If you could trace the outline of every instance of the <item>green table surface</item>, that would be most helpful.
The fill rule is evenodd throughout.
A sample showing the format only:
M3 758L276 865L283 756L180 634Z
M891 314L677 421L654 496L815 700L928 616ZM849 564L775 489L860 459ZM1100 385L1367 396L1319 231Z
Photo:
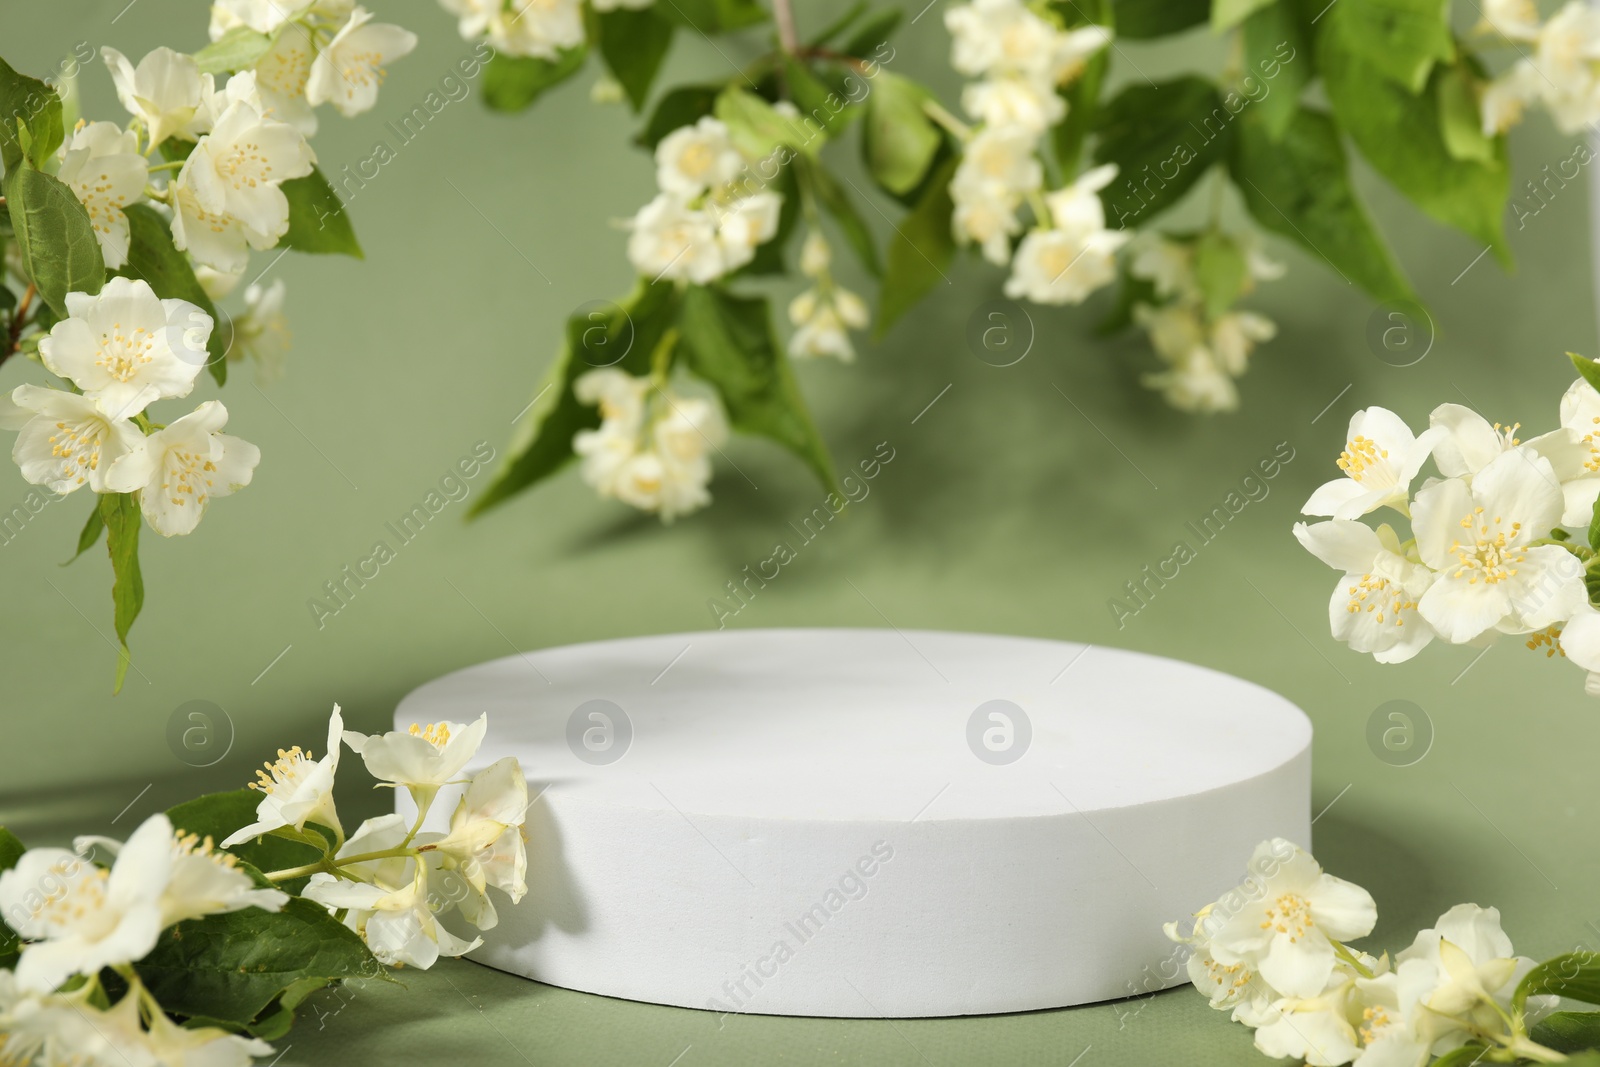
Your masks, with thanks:
M976 308L999 295L1000 275L973 260L854 366L808 365L799 374L835 457L850 465L886 440L897 452L870 492L730 623L736 626L910 626L1045 636L1166 654L1235 673L1285 693L1315 721L1315 853L1329 868L1372 889L1382 914L1370 946L1402 947L1415 929L1460 900L1499 905L1519 950L1543 956L1600 939L1600 846L1593 831L1600 707L1583 696L1581 672L1506 640L1489 650L1437 647L1402 667L1376 666L1328 637L1325 609L1335 576L1297 547L1288 530L1309 490L1331 475L1350 413L1379 402L1420 426L1436 403L1459 401L1536 433L1555 424L1557 398L1572 376L1561 353L1597 349L1585 178L1533 198L1521 185L1571 156L1579 142L1536 117L1512 136L1521 217L1509 226L1518 269L1509 275L1470 240L1422 218L1364 170L1361 184L1440 326L1427 358L1404 369L1377 360L1366 342L1371 303L1293 247L1271 241L1291 273L1249 301L1282 326L1242 383L1243 412L1211 419L1175 415L1136 384L1154 360L1141 340L1093 336L1104 293L1086 309L1032 309L1038 339L1023 362L1001 369L976 360L961 338ZM0 757L0 819L36 842L128 828L165 803L239 783L277 746L321 744L329 704L340 701L353 728L383 729L402 694L439 674L514 651L615 636L708 628L707 601L822 498L799 465L763 442L735 440L718 466L715 507L668 527L594 498L572 473L468 526L453 504L321 628L306 604L482 440L499 450L549 362L562 316L627 289L623 236L608 225L651 195L652 167L626 140L636 121L623 108L589 103L590 70L521 117L489 115L474 98L451 102L407 141L395 129L470 49L434 4L377 4L379 13L420 32L417 54L394 66L374 112L349 122L325 110L315 146L330 175L389 146L394 157L349 198L365 261L289 255L271 269L288 282L296 346L285 381L261 391L243 371L223 391L235 431L264 449L255 484L214 507L195 536L144 545L148 601L133 638L136 671L113 699L108 564L97 554L61 570L88 505L80 498L49 507L1 546L8 608L0 619L6 694ZM462 961L389 986L325 993L281 1046L283 1064L454 1062L561 1064L1229 1064L1252 1061L1248 1037L1183 988L1135 1002L989 1018L899 1021L721 1017L551 989ZM198 0L66 0L0 16L0 53L38 73L78 45L199 47L207 15ZM1123 627L1106 606L1283 441L1296 453L1271 486ZM193 699L224 708L235 734L226 756L208 769L188 768L167 745L169 717ZM1432 745L1419 763L1391 766L1367 743L1368 718L1389 700L1412 701L1427 717ZM956 98L939 5L901 31L893 64ZM1220 46L1204 30L1160 47L1122 45L1121 78L1216 67ZM756 41L708 44L683 33L668 79L718 78L755 53ZM81 78L90 116L121 117L98 66ZM385 803L350 774L340 804L353 820ZM29 490L9 463L0 468L0 506L20 501ZM800 4L801 26L818 27L836 6ZM852 147L834 151L864 189ZM29 368L7 366L5 387L30 379Z

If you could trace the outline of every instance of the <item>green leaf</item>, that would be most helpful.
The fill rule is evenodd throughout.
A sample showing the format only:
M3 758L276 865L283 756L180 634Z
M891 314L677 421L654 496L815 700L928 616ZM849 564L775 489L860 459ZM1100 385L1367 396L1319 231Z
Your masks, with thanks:
M1219 33L1232 28L1245 20L1254 13L1267 6L1273 4L1277 0L1214 0L1211 12L1211 25L1213 30Z
M1441 124L1441 134L1446 150L1453 159L1489 164L1494 162L1495 140L1483 132L1476 81L1466 67L1458 65L1440 69L1439 76L1434 80L1433 89L1437 96L1437 106Z
M813 126L830 136L846 125L860 112L861 108L827 85L802 63L785 55L783 62L785 77L794 103L801 113L800 122L807 125L808 131Z
M1129 86L1104 106L1097 121L1096 161L1118 165L1118 178L1100 193L1113 228L1141 225L1178 202L1212 165L1226 156L1239 116L1225 105L1215 85L1203 78L1191 75L1156 85L1143 83Z
M681 343L688 368L717 389L734 429L773 440L804 460L828 491L836 491L835 475L827 450L807 411L787 357L773 335L768 300L764 297L740 297L715 288L692 286L686 290L680 315Z
M860 58L872 58L889 39L903 18L903 12L895 7L876 12L840 47L843 54Z
M846 240L866 270L875 276L881 276L883 269L870 231L846 189L838 183L820 162L812 163L804 157L797 157L796 163L804 162L799 171L803 181L808 183L817 200L838 225Z
M130 493L102 494L99 504L101 516L107 531L107 541L114 577L113 591L114 623L120 646L114 692L120 692L131 660L127 637L142 607L144 591L138 556L138 546L141 518L139 505Z
M635 143L652 151L667 134L674 130L697 122L700 118L712 114L718 97L723 87L719 84L683 86L669 91L660 98L644 127L635 138Z
M1432 1067L1486 1067L1492 1062L1485 1059L1489 1047L1479 1044L1472 1044L1462 1046L1432 1061Z
M1450 0L1339 0L1327 13L1322 35L1325 41L1340 40L1340 46L1356 55L1369 73L1397 84L1413 94L1422 92L1436 63L1451 63L1456 54L1450 23Z
M662 6L661 14L666 18L706 35L720 34L755 25L767 20L767 13L756 0L673 0Z
M872 92L866 97L866 113L863 134L863 154L868 171L883 188L895 194L905 194L917 186L929 169L943 140L943 134L924 111L923 104L931 99L927 91L914 81L884 70L875 77Z
M1248 267L1244 251L1225 234L1213 230L1205 233L1196 242L1194 248L1194 267L1197 281L1202 294L1207 315L1215 319L1232 306L1243 290L1248 276Z
M1491 161L1469 164L1454 158L1445 143L1437 92L1414 94L1405 87L1384 79L1373 64L1342 41L1343 35L1326 29L1320 36L1319 62L1328 96L1341 126L1347 131L1373 167L1428 214L1488 244L1505 265L1512 257L1502 229L1511 180L1504 137L1495 137ZM1446 68L1440 68L1435 76L1444 76Z
M814 36L807 42L808 48L815 49L824 47L858 20L869 9L866 0L857 0L846 11Z
M808 151L808 138L801 122L787 118L760 96L736 86L730 86L719 94L714 106L715 116L728 126L730 139L748 159L765 159L782 146ZM810 144L809 151L820 146Z
M481 98L489 109L506 112L522 111L547 91L574 75L584 64L587 54L587 45L579 45L573 48L564 50L553 60L530 57L519 57L497 53L484 68Z
M359 937L319 905L301 898L293 898L276 914L255 908L183 922L166 931L150 954L134 965L137 973L165 1009L180 1016L198 1016L249 1031L258 1018L288 993L298 1002L312 990L347 978L383 976L387 973Z
M25 155L37 170L57 151L64 138L61 99L55 90L42 81L20 74L0 58L0 158L7 173L12 172ZM19 128L26 132L28 143L24 146Z
M4 827L0 827L0 872L12 869L27 849L16 835ZM14 968L20 952L20 939L3 921L0 916L0 968Z
M1115 0L1114 9L1118 37L1130 39L1148 39L1177 33L1205 23L1210 15L1211 0Z
M1564 1053L1574 1053L1586 1050L1600 1048L1600 1012L1559 1011L1546 1016L1534 1025L1529 1036L1537 1043Z
M474 517L561 469L573 456L571 439L578 430L597 428L601 421L597 407L580 403L572 392L572 381L593 368L612 365L634 376L649 373L652 353L674 323L679 298L674 282L649 283L641 278L632 293L618 305L582 309L567 320L562 346L545 381L522 420L501 472L468 512Z
M170 808L166 813L176 828L219 843L240 829L256 822L256 811L263 794L249 788L205 795ZM308 844L272 835L268 835L231 846L226 850L261 871L274 871L303 866L320 858L321 852ZM298 893L307 881L303 878L281 884L287 891Z
M1529 996L1552 995L1600 1005L1600 953L1589 951L1578 951L1557 956L1538 964L1524 976L1513 995L1512 1008L1514 1013L1522 1013Z
M1349 177L1339 133L1331 118L1323 112L1301 107L1278 142L1271 138L1263 121L1247 116L1242 120L1229 167L1250 213L1263 227L1301 244L1306 250L1328 262L1335 271L1379 300L1415 299L1415 295L1358 199Z
M1077 173L1084 143L1099 114L1101 92L1109 65L1111 50L1107 45L1088 58L1079 77L1060 92L1067 104L1066 116L1051 130L1052 146L1057 164L1064 179L1071 180ZM1076 10L1081 11L1097 24L1110 25L1110 8L1108 0L1086 0L1082 5L1074 4Z
M289 227L280 243L297 251L313 253L339 253L360 259L364 256L342 201L320 171L314 168L311 174L284 182L281 187L289 202Z
M69 560L63 562L60 566L65 566L73 562L96 544L105 528L105 522L100 509L99 501L97 498L92 510L79 536L74 554Z
M622 85L635 112L640 111L649 95L650 87L670 47L674 25L660 17L655 5L641 9L619 8L597 14L600 52L613 77Z
M166 220L146 204L134 204L125 209L130 231L130 239L127 263L117 273L126 277L145 280L159 298L185 300L199 307L213 323L207 343L208 369L219 384L226 383L226 361L229 339L212 300L198 281L187 257L174 247Z
M22 160L16 168L8 172L4 184L7 206L18 250L26 274L36 286L42 299L59 316L66 316L65 295L70 292L98 293L105 279L104 261L89 216L67 185Z
M1300 97L1315 75L1312 44L1313 28L1307 19L1304 5L1298 0L1278 0L1259 9L1246 20L1242 28L1242 43L1245 74L1256 86L1264 85L1267 91L1252 102L1273 141L1281 138L1298 109ZM1252 83L1241 78L1241 91L1250 91Z
M259 34L245 26L236 26L192 56L202 74L223 74L251 69L274 44L274 35Z
M960 159L953 157L944 162L926 185L922 197L901 220L888 244L883 283L880 287L878 318L874 336L883 337L895 321L924 297L936 284L949 281L945 273L954 257L955 245L951 229L953 206L948 187Z

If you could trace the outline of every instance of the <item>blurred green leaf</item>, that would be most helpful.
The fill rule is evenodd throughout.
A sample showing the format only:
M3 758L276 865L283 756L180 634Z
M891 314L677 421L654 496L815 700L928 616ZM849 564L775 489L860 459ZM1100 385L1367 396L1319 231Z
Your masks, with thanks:
M953 156L944 162L925 185L922 197L900 221L888 244L883 283L880 287L878 318L874 336L883 337L894 323L938 284L949 281L945 273L954 258L955 245L951 229L953 206L948 187L960 159Z
M1234 27L1262 8L1272 4L1276 0L1213 0L1210 21L1214 31L1221 32Z
M672 89L660 98L645 125L634 141L643 147L653 150L666 135L681 127L694 124L701 118L713 113L716 100L724 86L719 85L689 85Z
M804 151L815 151L820 145L811 142L802 123L784 116L763 98L738 86L729 86L720 93L714 105L715 115L728 127L730 139L748 159L764 160L783 145Z
M1118 178L1101 192L1111 227L1141 226L1179 201L1213 164L1225 159L1238 117L1225 106L1216 86L1202 77L1189 75L1155 85L1142 83L1129 86L1101 108L1096 127L1099 137L1095 151L1096 162L1117 164Z
M783 63L784 72L793 102L801 113L800 122L813 125L831 137L849 123L861 111L861 106L836 92L802 63L790 57L785 57Z
M925 112L923 105L932 98L923 87L908 79L885 70L876 75L871 93L866 98L866 113L863 137L863 154L868 171L879 184L892 193L904 194L917 186L927 172L943 140L943 134Z
M1202 234L1194 245L1194 266L1196 278L1202 294L1207 315L1214 318L1229 310L1243 290L1248 274L1247 260L1243 251L1228 235L1213 230Z
M14 833L4 827L0 827L0 872L7 871L14 867L27 849ZM14 968L20 953L20 939L0 917L0 969Z
M685 291L679 319L682 347L688 369L717 389L734 430L771 439L804 460L829 492L837 490L832 464L824 444L811 419L792 372L788 358L774 338L768 301L765 297L740 297L715 288L692 286Z
M650 283L640 278L633 292L619 304L586 306L567 320L562 347L528 411L524 413L505 465L481 497L472 506L468 515L476 516L558 471L573 457L572 438L579 430L596 428L600 423L598 408L579 402L572 392L572 382L591 369L610 365L638 377L649 372L652 353L674 323L679 300L677 287L671 281Z
M1118 36L1127 39L1149 39L1177 33L1205 23L1210 16L1211 0L1115 0L1114 9Z
M706 35L722 34L768 21L767 11L755 0L673 0L662 6L662 16Z
M484 68L481 96L486 106L493 110L511 112L524 110L544 93L572 76L583 66L588 54L585 44L561 52L557 59L549 60L532 57L520 57L497 53Z
M1504 136L1495 138L1490 160L1469 163L1455 158L1445 144L1438 92L1415 93L1381 76L1364 54L1349 47L1344 34L1329 30L1320 35L1319 62L1328 96L1340 124L1374 168L1429 215L1490 245L1503 264L1510 265L1511 253L1503 231L1511 176ZM1448 68L1440 67L1435 77L1448 77Z
M599 32L599 50L611 74L623 88L634 111L640 111L649 95L650 88L671 45L674 24L657 14L658 7L653 5L642 9L619 8L595 14Z
M1242 25L1244 73L1256 85L1265 85L1266 94L1255 99L1251 106L1259 111L1269 136L1275 140L1281 138L1298 109L1300 97L1313 79L1315 72L1312 44L1313 32L1303 0L1278 0L1255 11ZM1241 91L1249 91L1250 86L1241 77Z
M193 57L201 73L215 75L251 69L273 46L275 35L260 34L244 26L236 26L221 37L194 53Z
M1378 300L1415 299L1415 295L1358 198L1350 178L1337 127L1326 113L1301 107L1278 142L1273 140L1262 120L1247 116L1241 123L1229 167L1250 214L1265 228L1295 241Z
M1360 61L1366 72L1399 84L1412 94L1421 93L1436 62L1448 63L1454 60L1456 52L1450 24L1450 0L1341 0L1329 8L1322 32L1324 40L1337 37Z
M902 20L903 12L895 7L878 11L870 16L842 46L841 50L844 54L866 59L875 56L880 47L887 42Z
M1446 150L1453 159L1493 165L1496 141L1483 131L1476 80L1464 66L1442 67L1433 84L1441 125L1441 134Z
M1056 161L1064 180L1071 180L1077 173L1084 143L1098 116L1102 88L1109 65L1111 49L1109 45L1090 56L1077 79L1061 91L1067 105L1066 116L1052 130L1052 146ZM1071 5L1072 26L1092 24L1112 26L1111 0L1084 0Z
M818 201L838 225L846 240L864 267L875 276L881 276L883 269L870 230L857 209L849 193L835 180L822 163L805 160L801 170L802 180L808 182Z

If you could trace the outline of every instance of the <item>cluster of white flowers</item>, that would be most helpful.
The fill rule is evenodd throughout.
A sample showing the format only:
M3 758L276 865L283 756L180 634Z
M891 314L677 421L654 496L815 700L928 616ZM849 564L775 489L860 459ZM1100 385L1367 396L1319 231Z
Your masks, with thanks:
M1550 20L1541 22L1534 0L1484 0L1480 29L1513 43L1523 56L1487 86L1480 102L1484 132L1492 135L1503 132L1521 120L1529 103L1540 102L1564 132L1576 133L1600 121L1600 13L1580 0L1569 0Z
M869 322L869 313L865 302L855 293L839 285L831 273L831 248L820 232L811 229L802 245L799 268L814 284L796 296L788 305L788 316L796 329L788 345L789 354L796 358L831 356L843 362L852 362L856 356L848 331L865 329Z
M1447 403L1432 412L1429 428L1418 436L1394 413L1376 406L1357 413L1351 420L1346 447L1336 463L1344 474L1317 489L1301 510L1330 520L1294 526L1294 533L1309 551L1342 574L1328 609L1334 636L1383 663L1409 660L1436 637L1453 644L1484 644L1503 634L1524 635L1529 648L1567 657L1589 672L1587 691L1600 697L1600 612L1591 605L1586 579L1600 564L1587 534L1600 488L1600 394L1581 377L1562 395L1559 428L1524 442L1516 425L1491 424L1469 408ZM1386 507L1411 520L1412 538L1404 541L1388 523L1373 528L1357 520ZM1440 476L1427 478L1413 495L1412 485L1430 456Z
M1167 936L1189 948L1187 969L1195 988L1215 1007L1255 1031L1255 1046L1268 1057L1290 1057L1316 1067L1357 1063L1375 1067L1416 1067L1471 1042L1546 1061L1562 1058L1526 1038L1526 1016L1514 1020L1510 1009L1514 990L1535 961L1514 955L1497 910L1464 903L1451 908L1392 959L1351 950L1344 942L1369 935L1377 922L1377 906L1367 890L1324 872L1310 855L1279 837L1256 847L1245 882L1196 913L1187 931L1168 923ZM1551 998L1529 998L1529 1015L1548 1009Z
M182 1028L170 1021L136 977L116 1004L104 1009L95 1002L100 970L112 967L124 974L154 949L162 932L178 922L251 908L277 912L289 898L282 890L259 887L230 854L214 850L212 841L176 831L167 816L158 814L145 821L124 844L102 838L78 838L75 849L39 848L26 851L12 869L0 874L0 913L24 942L14 971L0 971L0 1062L22 1064L129 1064L138 1067L188 1063L240 1067L273 1050L263 1042L211 1027ZM98 866L92 859L101 848L111 857L109 866Z
M249 251L273 248L288 229L289 205L281 183L310 173L317 157L305 139L316 130L315 106L329 102L345 116L360 114L374 105L387 63L412 51L416 36L398 27L371 21L372 13L348 0L222 0L212 8L212 39L241 28L270 37L271 45L250 69L232 75L220 89L192 57L159 47L135 65L114 48L101 49L122 103L133 117L126 132L102 121L83 126L63 145L61 174L91 213L109 268L124 264L129 240L124 207L147 196L170 211L174 243L203 267L235 276L246 268ZM147 159L167 142L191 142L174 179L163 188L146 187L149 174L173 164L152 168Z
M252 786L263 794L254 822L223 840L227 848L270 833L320 842L320 836L306 834L307 824L330 829L337 843L332 857L303 871L272 872L275 879L313 872L302 896L324 905L362 938L381 963L428 968L441 956L458 956L481 944L454 935L439 920L456 908L466 922L484 931L499 921L487 889L491 886L515 903L526 894L526 851L521 829L528 804L526 780L515 757L506 757L467 779L461 775L480 747L488 724L484 716L471 723L441 722L373 736L344 730L340 707L336 705L330 718L325 755L319 759L297 747L279 751L277 761L267 763ZM408 790L418 813L409 827L398 814L369 818L346 840L332 796L342 743L360 755L368 772L381 783ZM419 832L442 788L464 782L466 786L451 816L449 833Z
M724 443L728 431L720 408L714 399L682 395L648 377L634 377L614 368L590 370L573 383L574 394L585 404L598 405L602 422L598 429L578 431L572 447L582 461L582 477L603 497L615 498L641 510L658 513L665 523L710 503L708 487L712 472L709 452Z
M311 174L316 156L305 138L317 128L313 107L326 102L348 116L373 107L386 62L409 53L417 39L398 27L378 23L352 0L219 0L212 9L210 32L214 41L237 30L262 35L271 44L251 69L235 73L219 88L193 57L160 47L135 64L112 47L100 50L122 104L132 117L125 128L109 121L79 122L57 151L57 176L84 205L108 269L126 268L130 253L129 207L146 202L168 219L175 248L188 253L207 296L220 301L240 283L251 251L273 248L288 230L290 207L282 183ZM225 406L212 400L166 426L150 422L144 411L155 400L186 397L211 357L206 348L216 324L202 308L183 300L159 298L144 280L112 277L97 295L68 293L65 316L36 342L40 363L73 386L72 391L23 385L0 403L0 425L21 430L12 454L27 480L63 495L86 485L95 493L136 493L151 528L166 536L191 533L211 500L248 484L261 455L254 446L220 432L228 420ZM263 380L277 376L290 336L282 311L285 287L279 280L246 287L243 312L234 318L229 359L253 359ZM177 173L161 187L150 181L175 168ZM158 151L172 160L152 163Z
M1168 367L1144 378L1145 385L1160 392L1173 407L1190 412L1210 413L1237 410L1239 399L1234 380L1245 372L1255 344L1271 339L1277 331L1273 322L1253 312L1230 310L1214 316L1208 312L1205 292L1195 271L1196 241L1152 233L1140 236L1129 248L1128 271L1132 277L1149 282L1160 304L1137 303L1133 309L1133 320L1148 333L1151 345ZM1286 267L1266 256L1252 240L1235 241L1214 234L1215 239L1232 241L1242 251L1240 277L1232 280L1240 296L1249 293L1259 281L1281 278Z
M291 899L287 892L266 886L227 849L268 834L315 845L324 856L305 867L264 873L273 883L311 876L301 896L319 903L362 938L379 962L428 968L441 956L457 956L479 945L447 931L439 917L455 910L476 929L489 930L499 921L490 887L517 903L527 892L523 823L529 802L526 781L516 758L505 758L469 777L463 773L484 739L486 718L467 724L443 722L374 736L344 730L340 708L334 705L322 759L295 746L259 773L257 820L216 845L175 829L167 815L152 815L124 844L99 837L79 837L74 849L29 849L0 879L0 915L23 941L14 972L0 969L0 1062L8 1064L242 1067L273 1050L266 1043L207 1026L174 1024L131 967L153 952L165 931L179 922L254 908L276 913ZM409 826L398 814L366 820L346 841L332 796L342 744L354 750L379 782L408 790L419 814ZM464 784L445 833L420 830L443 789ZM109 1008L99 974L110 967L130 988Z
M1129 235L1108 230L1097 193L1115 177L1115 167L1095 168L1064 188L1044 195L1044 171L1038 156L1039 142L1050 127L1065 117L1066 103L1058 90L1082 72L1086 59L1110 43L1110 31L1094 24L1065 32L1019 0L976 0L947 12L945 21L953 39L952 63L958 72L978 80L963 89L963 109L982 125L975 131L963 131L963 154L949 188L954 205L952 227L958 243L976 243L990 262L1014 267L1006 288L1007 295L1047 304L1077 303L1115 278L1114 255ZM1024 227L1018 213L1025 202L1032 207L1033 227L1022 239L1013 256L1012 240Z
M750 263L758 247L776 235L783 198L767 188L749 189L748 162L732 142L726 125L714 117L704 116L695 125L678 128L659 141L655 154L659 194L634 215L627 251L635 270L653 281L670 278L704 285Z
M17 386L0 418L0 424L19 431L12 455L27 480L63 496L85 486L95 493L136 493L148 524L164 537L194 531L212 498L225 496L248 484L261 455L255 446L221 432L229 415L220 401L209 401L164 427L151 423L143 413L154 400L187 397L207 358L206 344L214 324L198 306L179 300L159 300L146 282L117 277L107 282L98 295L67 294L68 313L39 343L39 357L48 369L72 383L76 391L29 385Z
M317 129L314 107L330 102L344 117L358 115L374 107L387 64L410 53L417 43L415 35L395 25L372 22L373 14L351 0L216 0L212 7L209 35L214 42L240 27L272 38L272 45L254 65L261 99L272 118L291 124L310 137Z
M485 38L495 50L506 55L554 60L563 52L586 42L582 0L440 0L441 7L458 18L458 30L465 40ZM596 12L649 7L655 0L591 0L590 5Z

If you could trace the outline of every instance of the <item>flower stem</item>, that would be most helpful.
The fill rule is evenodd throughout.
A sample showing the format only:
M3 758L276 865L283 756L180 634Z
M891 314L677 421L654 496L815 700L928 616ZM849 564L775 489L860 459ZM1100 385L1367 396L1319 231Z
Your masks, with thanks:
M973 137L973 129L935 101L928 100L923 102L923 110L930 118L964 143Z
M1351 966L1361 977L1369 979L1374 978L1374 973L1354 954L1341 942L1330 939L1337 955Z
M188 160L173 160L147 167L148 173L154 173L160 171L173 170L180 169Z
M773 0L773 13L778 35L780 49L787 54L795 54L798 49L798 38L791 0Z

